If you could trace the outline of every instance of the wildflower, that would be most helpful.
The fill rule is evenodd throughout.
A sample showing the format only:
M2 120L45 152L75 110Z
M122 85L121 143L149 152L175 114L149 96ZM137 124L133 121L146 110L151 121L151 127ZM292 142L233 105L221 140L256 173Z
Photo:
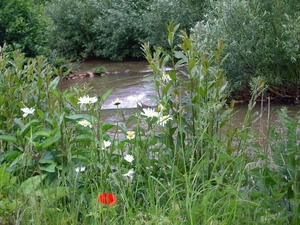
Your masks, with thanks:
M167 74L163 74L162 79L164 82L168 82L172 80L171 79L170 75L166 73Z
M130 163L134 161L134 156L130 155L126 155L124 158L126 161Z
M160 113L166 108L161 104L160 103L157 107L158 114L159 113Z
M141 95L134 96L130 95L132 96L127 97L128 100L136 102L137 105L142 106L142 101L141 100L146 96L143 94L139 94Z
M23 113L23 117L25 117L29 114L32 114L32 116L35 110L34 108L29 108L25 107L27 108L21 108L21 110L24 114Z
M111 206L113 205L117 202L117 198L114 194L110 193L104 193L100 194L97 198L97 201L100 203L105 204L109 206Z
M78 100L78 104L81 104L81 106L84 104L93 104L98 100L97 97L92 97L92 98L88 96L82 96L84 97L80 97Z
M111 143L111 141L105 141L104 139L103 143L102 148L103 149L110 147Z
M143 113L140 114L143 115L149 118L158 117L158 113L156 111L155 112L153 108L145 108L144 110L143 108Z
M83 120L77 123L85 127L89 126L91 129L92 125L90 124L91 123L86 120Z
M125 174L122 174L124 175L122 176L127 178L131 181L132 181L134 173L134 171L135 170L131 169Z
M127 137L126 135L127 139L131 140L135 138L135 132L133 131L127 131Z
M163 126L168 122L166 121L172 120L172 117L169 115L165 116L163 116L159 118L158 125L159 123L162 127Z
M117 105L121 104L119 97L118 99L117 97L114 101L113 100L111 104L114 105L119 106Z
M75 170L77 173L82 172L86 171L85 170L85 167L79 167L75 168Z

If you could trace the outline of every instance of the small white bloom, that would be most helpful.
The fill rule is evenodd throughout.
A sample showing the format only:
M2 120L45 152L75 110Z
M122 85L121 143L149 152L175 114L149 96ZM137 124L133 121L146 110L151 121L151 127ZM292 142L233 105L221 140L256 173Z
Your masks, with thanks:
M111 141L107 140L109 141L105 141L104 139L102 146L102 149L106 149L106 148L110 147L111 143Z
M128 162L130 163L134 161L134 156L133 156L129 154L125 156L124 159Z
M161 116L159 119L158 124L161 124L159 125L163 126L168 122L166 121L172 120L172 117L169 115L165 116Z
M130 95L132 96L127 97L128 100L133 101L137 104L141 106L142 106L142 99L146 96L144 94L140 94L136 96Z
M21 110L24 114L23 113L23 117L25 117L29 114L32 114L32 116L35 110L34 108L29 108L25 107L27 108L21 108Z
M162 113L162 111L166 108L161 104L160 103L157 107L157 109L158 113Z
M131 181L132 181L134 173L134 171L135 170L131 169L125 174L122 175L127 178Z
M85 127L89 126L91 129L92 125L90 124L91 123L86 120L83 120L77 123Z
M168 82L171 81L171 78L169 74L165 73L164 75L163 73L162 79L164 82Z
M93 104L98 101L97 97L82 96L84 97L80 97L78 100L78 104L82 104L80 105L87 104Z
M79 167L75 168L75 170L77 173L82 172L86 171L85 170L85 167Z
M158 115L158 111L157 113L153 108L144 108L143 111L144 112L140 114L143 115L149 118L158 117L159 113Z
M127 133L127 137L126 135L127 139L131 140L135 138L135 132L133 131L128 131Z
M119 98L117 98L113 101L112 101L111 105L116 105L117 107L120 103L121 105L121 102Z

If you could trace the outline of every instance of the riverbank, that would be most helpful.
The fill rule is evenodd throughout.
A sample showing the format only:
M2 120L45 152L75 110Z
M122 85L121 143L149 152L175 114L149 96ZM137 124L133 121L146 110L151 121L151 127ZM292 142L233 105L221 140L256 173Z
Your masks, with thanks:
M138 64L142 63L142 67L141 65L136 65L139 70L133 68L134 63L130 62L129 64L132 66L128 66L128 62L122 63L118 62L118 63L107 61L105 65L109 65L110 70L102 74L94 74L90 68L86 64L82 67L87 70L74 70L69 73L65 78L67 80L71 80L88 78L99 77L114 75L123 75L125 76L131 73L145 73L150 71L146 69L146 65L145 61L138 61ZM273 86L268 86L264 95L258 98L258 101L268 101L276 103L280 103L299 104L300 102L300 87L296 86L285 88L281 88ZM228 99L229 101L233 100L237 103L247 103L251 98L251 89L243 89L245 90L232 91ZM93 66L93 63L88 62L89 66ZM98 61L94 61L94 63L100 63ZM134 69L133 71L129 69L128 68Z

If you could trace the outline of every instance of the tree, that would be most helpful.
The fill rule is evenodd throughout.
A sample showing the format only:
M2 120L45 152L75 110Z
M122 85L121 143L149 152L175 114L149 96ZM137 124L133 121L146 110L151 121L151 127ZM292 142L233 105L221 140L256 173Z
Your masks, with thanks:
M42 14L42 6L35 4L33 0L2 0L0 3L0 42L1 46L5 43L9 45L13 48L21 48L24 53L28 56L33 56L44 53L46 42L46 21Z
M248 1L232 0L212 1L204 20L200 22L195 26L193 34L198 43L198 47L205 51L213 52L215 44L219 38L223 38L226 44L226 48L223 54L229 54L229 58L225 61L224 66L227 71L228 79L235 88L240 88L247 84L250 78L254 76L262 76L266 77L269 84L278 85L285 85L298 84L300 79L300 7L298 1L294 0L280 0L276 1L270 0L261 1L257 0Z

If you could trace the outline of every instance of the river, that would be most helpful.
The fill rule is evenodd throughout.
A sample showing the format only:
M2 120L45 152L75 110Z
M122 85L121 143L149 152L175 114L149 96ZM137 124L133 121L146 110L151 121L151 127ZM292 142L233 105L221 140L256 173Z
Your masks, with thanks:
M129 60L121 62L113 62L108 60L90 59L82 63L79 68L80 71L92 71L93 68L100 66L104 66L111 74L100 77L98 76L94 77L82 78L71 80L62 80L62 88L67 88L73 85L78 84L89 83L93 88L90 93L90 96L99 96L103 94L108 90L112 88L113 92L103 106L102 118L108 122L114 122L115 118L114 114L115 106L111 104L117 98L121 101L120 107L126 116L131 115L137 105L132 101L130 101L126 98L131 95L136 96L140 94L154 94L153 91L144 86L151 83L145 80L145 77L152 76L151 72L148 68L148 62L145 60ZM260 114L263 111L261 119L257 121L256 125L257 127L266 126L268 119L272 123L276 123L276 111L283 107L287 107L292 117L299 111L299 105L287 103L277 103L271 104L270 113L266 104L262 107L259 102L255 107L255 111ZM235 104L235 113L233 119L233 123L237 125L242 124L247 110L247 104ZM143 103L150 106L155 104L149 99L145 98Z

